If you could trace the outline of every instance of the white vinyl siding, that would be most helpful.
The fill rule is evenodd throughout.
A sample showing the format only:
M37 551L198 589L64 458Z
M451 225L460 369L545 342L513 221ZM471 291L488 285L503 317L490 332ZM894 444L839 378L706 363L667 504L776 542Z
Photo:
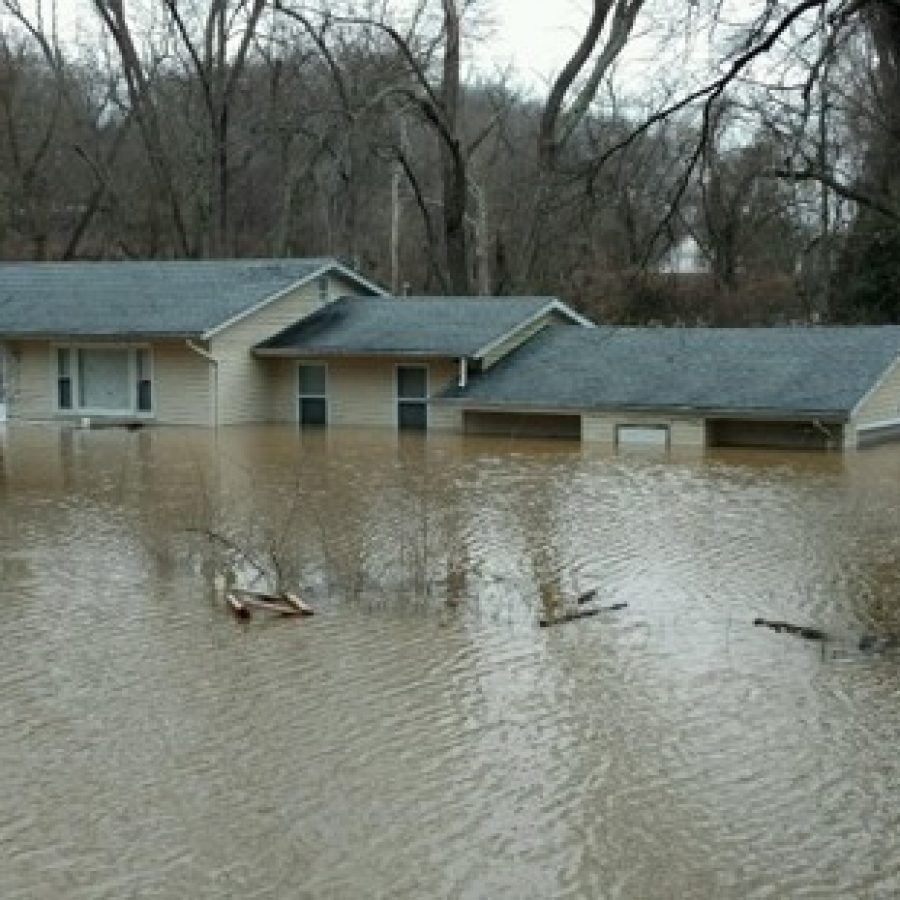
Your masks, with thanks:
M330 426L346 426L396 428L396 392L395 367L407 364L395 358L346 358L328 357L327 365L328 422ZM269 359L264 361L271 366L273 422L297 422L297 360ZM431 359L426 362L429 372L429 393L438 394L456 381L458 374L457 360ZM461 430L461 414L458 408L431 404L428 411L428 430Z
M274 359L255 357L251 351L254 346L280 332L321 307L324 295L331 299L360 291L357 285L343 277L332 275L308 282L221 331L211 338L209 351L218 361L218 423L224 425L283 420L283 398L277 382L285 375ZM296 382L289 387L291 394L295 395ZM321 286L327 280L327 289Z
M212 368L207 361L187 348L183 342L167 342L146 347L150 357L152 414L134 412L134 417L150 418L157 424L208 425L212 422L210 385ZM73 408L68 410L58 408L58 358L56 354L61 345L40 341L21 341L10 346L8 373L8 414L10 419L22 421L45 421L70 418L83 415L76 407L78 399L72 386Z
M38 342L17 342L8 346L7 388L7 415L10 420L39 421L52 419L56 412L56 398L57 394L56 367L48 364L50 346L46 341Z
M153 345L154 382L153 387L153 403L156 423L172 425L209 425L215 423L215 366L181 342Z
M900 421L900 360L896 362L889 368L880 384L866 397L855 412L852 423L857 426L864 426L885 423L895 423Z

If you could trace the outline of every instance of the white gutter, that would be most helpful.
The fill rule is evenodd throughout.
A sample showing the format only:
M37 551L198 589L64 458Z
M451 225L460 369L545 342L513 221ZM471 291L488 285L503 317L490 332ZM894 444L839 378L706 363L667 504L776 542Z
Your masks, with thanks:
M190 339L186 339L185 343L187 348L207 361L212 368L212 391L213 397L212 420L211 425L217 428L219 417L219 394L218 359L206 350L195 343Z
M890 428L896 428L900 427L900 418L896 418L892 419L887 419L869 423L857 425L857 432L864 432L875 431Z
M459 369L458 388L465 388L467 384L468 365L468 361L466 357L460 357L459 364Z

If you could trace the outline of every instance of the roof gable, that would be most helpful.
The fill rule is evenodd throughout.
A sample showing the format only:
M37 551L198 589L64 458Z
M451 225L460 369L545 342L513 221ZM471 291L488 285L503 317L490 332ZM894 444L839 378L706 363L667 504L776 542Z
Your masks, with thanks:
M549 297L409 297L362 300L347 297L336 301L257 346L256 351L264 355L383 355L476 357L543 313L556 313L580 324L590 324L559 301Z
M355 281L365 292L384 293L381 289L331 258L121 262L0 263L0 335L27 337L65 336L111 338L122 336L161 337L197 337L206 335L255 311L288 291L319 276L334 272Z

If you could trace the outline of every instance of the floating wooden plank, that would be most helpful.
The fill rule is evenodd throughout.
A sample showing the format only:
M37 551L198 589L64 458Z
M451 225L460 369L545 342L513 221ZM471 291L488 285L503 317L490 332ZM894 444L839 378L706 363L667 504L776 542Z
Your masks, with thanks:
M802 626L782 621L764 619L759 617L754 620L753 625L766 627L774 631L788 633L808 640L823 641L830 639L827 633L817 628L806 626Z
M291 605L296 609L298 614L304 616L310 616L314 614L314 609L297 595L289 592L286 592L283 596L284 601Z
M280 598L266 599L261 597L251 596L241 596L241 602L248 607L287 616L299 616L300 614L297 608Z
M240 588L233 588L233 593L239 596L241 602L247 606L283 615L298 616L308 616L314 614L314 610L296 595L292 594L276 594Z
M545 617L541 617L540 622L540 627L548 627L598 615L603 610L599 609L583 609L579 610L570 610L560 614L551 618Z
M249 620L251 614L249 609L243 601L233 594L229 593L225 595L225 601L229 609L236 618L244 621Z
M833 636L818 628L799 625L779 620L770 620L759 617L753 620L754 625L768 628L778 633L790 634L810 641L848 643L847 639ZM855 642L857 649L863 652L885 653L900 649L900 635L889 633L883 634L862 634Z

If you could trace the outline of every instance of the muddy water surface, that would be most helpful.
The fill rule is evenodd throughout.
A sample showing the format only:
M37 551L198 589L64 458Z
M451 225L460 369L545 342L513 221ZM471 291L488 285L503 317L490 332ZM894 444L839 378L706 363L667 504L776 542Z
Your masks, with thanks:
M900 448L884 448L846 457L751 452L694 457L619 457L569 444L450 439L399 441L382 433L348 431L302 438L290 428L72 432L7 426L0 435L0 892L2 898L557 897L895 897L900 889L900 657L858 652L859 633L900 631ZM211 568L223 560L227 542L301 586L320 612L312 620L232 621L210 590ZM570 598L591 587L627 609L551 629L536 627L543 597ZM836 640L819 645L751 626L757 615L824 627Z

